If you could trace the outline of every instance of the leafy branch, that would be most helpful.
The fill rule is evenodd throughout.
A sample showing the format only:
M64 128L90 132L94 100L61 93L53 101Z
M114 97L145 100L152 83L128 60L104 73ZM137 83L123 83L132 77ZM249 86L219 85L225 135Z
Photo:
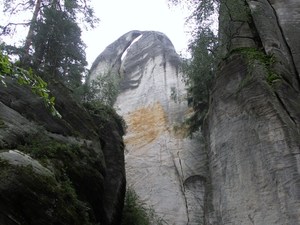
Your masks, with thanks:
M17 66L12 63L7 55L4 55L1 51L0 53L0 83L5 86L7 86L7 85L4 78L9 77L16 80L17 81L19 85L25 85L30 87L33 93L41 97L46 105L54 116L61 117L61 116L55 107L55 97L49 95L50 92L47 87L47 83L38 76L33 73L31 69L27 70L24 69Z

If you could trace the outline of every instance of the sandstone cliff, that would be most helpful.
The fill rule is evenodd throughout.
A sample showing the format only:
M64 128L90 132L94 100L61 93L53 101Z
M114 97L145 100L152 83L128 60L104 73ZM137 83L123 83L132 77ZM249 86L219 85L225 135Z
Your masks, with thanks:
M299 76L299 48L300 22L299 18L300 2L295 0L287 1L276 0L240 1L238 5L229 0L221 2L220 27L220 35L225 59L220 64L211 96L211 103L206 123L207 125L205 132L208 144L209 165L211 181L207 203L205 224L266 225L300 224L300 176L299 172L300 160L299 155L300 138L299 133L300 111ZM240 12L246 12L243 17Z
M202 142L186 139L183 134L184 130L180 125L188 114L189 110L185 101L185 89L182 79L183 74L178 68L180 60L168 38L159 32L132 31L124 35L105 49L92 66L91 80L109 71L121 80L120 91L115 106L128 123L128 131L125 137L126 149L126 170L128 182L148 206L152 206L155 212L168 224L259 225L293 225L300 224L300 160L299 156L300 136L299 130L300 116L300 83L299 72L300 68L299 49L300 22L299 18L300 2L295 0L284 1L276 0L245 0L241 1L223 0L220 6L220 31L221 59L212 89L209 110L204 123Z
M199 145L185 137L185 130L180 126L188 113L187 103L185 99L185 88L182 74L179 68L180 64L180 58L175 51L171 42L163 33L151 31L131 31L121 37L106 48L99 56L92 67L90 79L92 80L110 70L114 76L120 77L120 92L115 103L115 107L124 118L127 123L127 133L124 138L126 146L126 175L128 183L148 206L153 208L156 214L168 224L195 224L203 218L204 194L204 185L206 173L206 156L204 152L199 151Z
M0 224L10 225L25 224L37 225L46 224L52 225L57 224L92 224L115 225L120 223L125 191L124 149L122 137L123 133L122 127L116 115L104 108L98 112L85 109L73 100L68 89L58 82L51 84L50 88L56 99L56 107L62 115L62 119L52 116L39 97L31 93L31 90L11 80L6 80L7 87L0 86L0 165L1 169L0 176Z

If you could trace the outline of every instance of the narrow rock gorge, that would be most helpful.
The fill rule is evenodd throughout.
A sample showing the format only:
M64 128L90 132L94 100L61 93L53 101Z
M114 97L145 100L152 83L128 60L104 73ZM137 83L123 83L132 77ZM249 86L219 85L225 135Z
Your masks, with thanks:
M300 224L300 178L299 174L300 158L300 143L299 124L300 120L299 69L299 62L300 4L297 0L284 1L252 0L243 1L225 0L220 2L219 32L220 60L210 96L210 105L202 129L203 137L191 139L186 137L186 129L182 124L191 112L186 103L186 91L180 66L181 60L170 41L164 34L153 31L130 31L111 44L99 56L92 66L90 80L107 73L120 79L120 91L115 104L117 111L124 117L128 127L124 140L126 145L125 149L126 171L128 186L133 188L148 207L152 207L157 215L167 224L260 225L271 225Z
M55 99L55 106L62 118L53 116L40 97L32 93L29 87L19 85L16 80L2 77L7 86L0 85L0 224L11 225L92 225L121 225L126 187L134 190L147 208L151 208L162 224L179 225L300 225L300 74L300 0L220 0L218 54L219 61L210 92L208 110L201 128L192 138L188 137L188 128L185 122L194 112L187 104L187 88L184 82L185 76L181 68L182 59L176 52L172 43L165 34L155 31L130 31L113 42L98 56L91 68L87 83L91 84L99 78L105 77L118 85L118 92L114 105L115 111L106 105L95 107L88 103L82 104L75 100L72 92L59 81L50 80L48 86ZM120 114L127 123L126 133ZM103 97L99 92L97 98Z
M196 224L204 215L204 183L206 179L206 155L204 151L199 150L200 146L193 140L186 138L186 130L181 126L189 111L186 100L186 92L183 80L183 75L180 69L180 59L171 42L163 33L151 31L131 31L121 37L106 48L99 56L92 67L90 80L109 72L114 76L121 76L120 91L115 104L118 113L123 116L127 124L127 132L124 137L125 147L126 174L128 186L133 188L148 207L152 207L158 216L168 224Z

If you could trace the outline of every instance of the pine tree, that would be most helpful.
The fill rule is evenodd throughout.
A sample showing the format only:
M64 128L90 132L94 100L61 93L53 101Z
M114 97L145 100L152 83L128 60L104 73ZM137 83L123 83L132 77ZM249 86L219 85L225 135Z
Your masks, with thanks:
M89 7L86 0L28 0L24 1L18 0L4 0L4 11L12 15L22 11L27 11L32 12L31 21L19 24L28 26L28 33L25 39L23 46L14 52L18 52L20 60L20 65L25 68L31 68L46 80L57 79L61 79L72 89L81 85L81 81L86 71L85 67L87 64L85 56L85 46L81 39L81 30L79 26L79 18L83 18L90 27L94 27L94 25L98 20L94 15L93 9ZM2 34L8 33L10 27L17 24L8 24L2 27Z
M209 106L209 96L213 78L218 61L218 36L213 32L212 23L212 18L215 18L214 14L217 13L221 0L169 0L170 3L175 5L179 4L183 4L191 9L191 14L187 22L193 26L191 33L192 39L189 44L188 48L191 54L191 58L183 62L183 70L188 93L188 104L193 108L194 112L187 121L191 133L198 131L201 127Z

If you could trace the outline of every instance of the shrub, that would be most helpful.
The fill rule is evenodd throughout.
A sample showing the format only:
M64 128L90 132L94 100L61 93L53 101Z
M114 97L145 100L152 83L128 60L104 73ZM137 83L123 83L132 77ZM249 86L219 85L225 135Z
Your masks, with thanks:
M161 225L166 224L162 219L157 217L154 213L153 209L149 208L148 209L145 205L139 198L133 189L129 188L128 188L126 192L126 194L123 212L122 225L150 225L154 224L157 225Z

